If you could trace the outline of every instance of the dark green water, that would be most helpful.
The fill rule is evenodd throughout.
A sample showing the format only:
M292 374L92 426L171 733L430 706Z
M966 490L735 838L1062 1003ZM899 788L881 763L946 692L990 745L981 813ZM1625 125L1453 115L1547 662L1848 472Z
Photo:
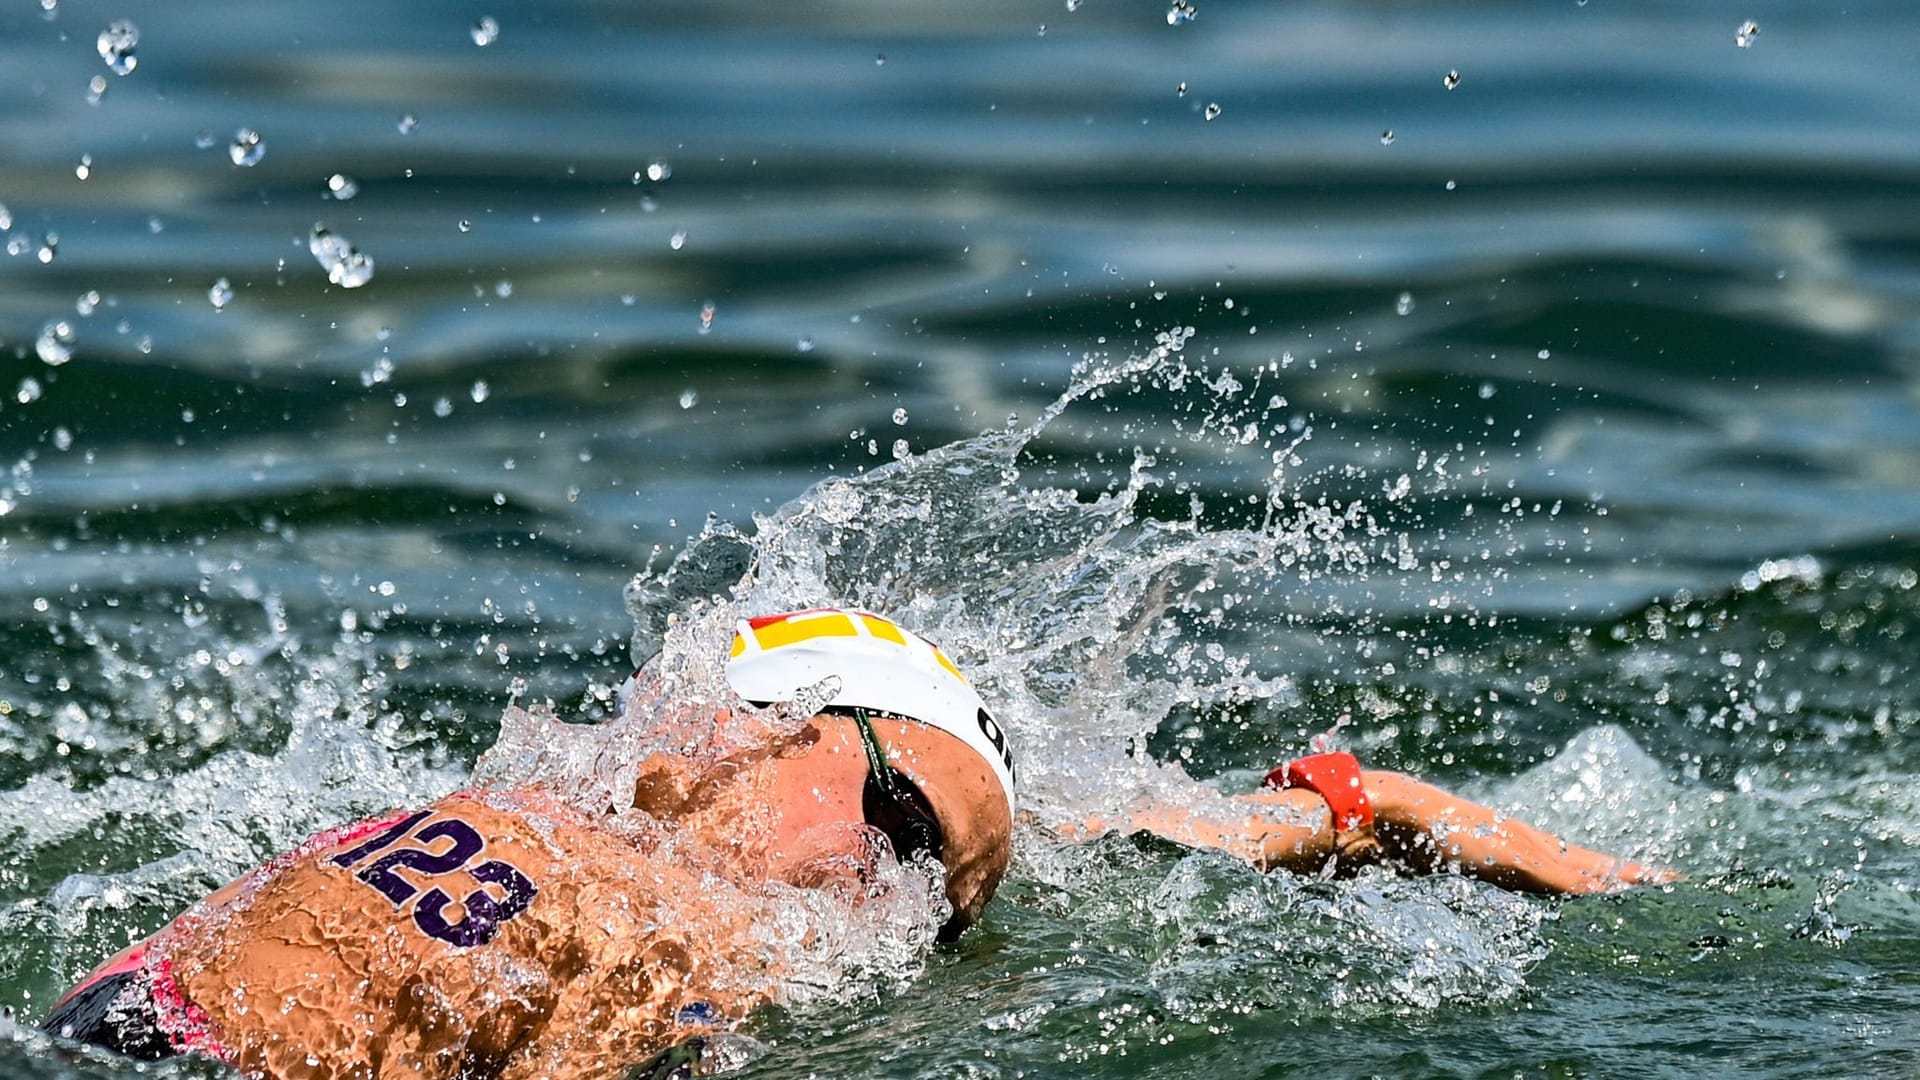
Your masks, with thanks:
M229 5L13 0L0 15L0 482L0 1000L35 1018L74 976L218 883L325 824L458 785L516 690L586 716L660 617L756 568L755 601L848 600L902 613L969 661L1028 750L1035 807L1092 811L1152 778L1128 745L1232 788L1346 713L1348 745L1599 845L1674 863L1691 876L1675 889L1558 904L1448 880L1303 883L1120 837L1075 850L1032 837L987 924L900 991L748 1022L770 1051L749 1076L1911 1076L1920 1066L1920 807L1912 653L1920 625L1920 101L1910 93L1920 14L1910 3L1225 3L1175 28L1161 3L751 4ZM130 1075L24 1038L0 1044L5 1075ZM321 221L374 261L363 287L332 285L308 242ZM138 24L137 68L115 76L94 39L117 17ZM239 127L263 136L257 165L229 159ZM1077 386L1037 436L981 436L1030 425Z

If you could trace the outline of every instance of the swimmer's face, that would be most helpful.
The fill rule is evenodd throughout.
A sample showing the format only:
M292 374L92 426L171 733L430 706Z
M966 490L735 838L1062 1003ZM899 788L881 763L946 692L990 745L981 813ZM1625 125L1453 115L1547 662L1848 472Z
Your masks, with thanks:
M945 932L948 937L975 922L1005 873L1010 859L1012 826L1005 795L990 767L966 744L945 732L914 722L875 715L870 721L892 767L919 789L939 833L941 859L947 870L946 890L956 916ZM804 766L785 774L783 785L794 789L777 799L782 834L797 837L809 829L836 821L866 823L866 813L861 795L871 770L854 719L837 715L816 716L800 741Z
M872 722L892 765L910 779L926 797L941 831L948 896L955 909L954 933L973 923L996 890L1010 862L1012 823L1003 789L988 764L963 742L946 732L913 722L875 716Z

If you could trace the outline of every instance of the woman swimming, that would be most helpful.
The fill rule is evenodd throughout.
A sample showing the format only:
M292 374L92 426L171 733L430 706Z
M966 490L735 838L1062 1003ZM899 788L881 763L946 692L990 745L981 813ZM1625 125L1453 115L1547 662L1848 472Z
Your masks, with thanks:
M142 1059L197 1052L255 1075L278 1077L604 1077L685 1073L702 1036L778 998L792 958L820 928L783 940L769 928L821 896L850 911L890 904L931 915L918 946L957 935L977 920L1008 868L1017 802L1014 750L979 696L937 646L872 612L823 609L756 617L737 625L725 671L731 691L750 704L819 700L802 722L711 761L660 751L638 763L630 813L594 813L548 788L464 789L421 809L396 811L318 835L199 902L153 936L100 967L54 1007L43 1028ZM1121 822L1082 821L1064 832L1087 837L1116 824L1231 852L1263 868L1348 869L1384 858L1425 873L1452 867L1513 889L1586 894L1659 878L1662 873L1579 848L1399 774L1362 770L1349 754L1319 754L1276 770L1263 790L1240 797L1246 817L1221 823L1169 805L1138 805ZM912 880L928 881L931 897L907 897ZM902 863L928 868L928 878L901 875ZM721 712L720 723L749 723L745 712Z

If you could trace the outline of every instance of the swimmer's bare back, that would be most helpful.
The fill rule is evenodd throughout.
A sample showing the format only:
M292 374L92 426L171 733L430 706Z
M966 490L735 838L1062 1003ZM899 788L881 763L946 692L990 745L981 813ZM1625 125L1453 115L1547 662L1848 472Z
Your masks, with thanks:
M610 1076L699 1030L699 1019L741 1014L759 1001L738 991L740 970L756 958L722 953L752 939L737 914L702 906L699 876L667 852L653 853L590 822L582 813L535 794L461 792L422 809L327 834L257 871L225 902L193 909L156 937L153 948L182 999L203 1013L221 1055L245 1072L281 1077Z

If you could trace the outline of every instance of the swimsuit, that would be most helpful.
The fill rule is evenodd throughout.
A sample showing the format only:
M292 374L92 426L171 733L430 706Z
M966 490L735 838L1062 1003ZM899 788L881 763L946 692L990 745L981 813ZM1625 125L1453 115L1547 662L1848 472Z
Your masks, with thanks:
M191 1052L231 1063L234 1055L220 1043L205 1012L185 999L176 985L169 960L151 956L144 943L113 964L97 971L59 1002L40 1027L62 1037L108 1049L129 1057L149 1061Z
M134 966L98 975L66 996L40 1025L44 1030L64 1038L97 1046L131 1058L154 1061L177 1053L161 1027L149 984L142 969Z

